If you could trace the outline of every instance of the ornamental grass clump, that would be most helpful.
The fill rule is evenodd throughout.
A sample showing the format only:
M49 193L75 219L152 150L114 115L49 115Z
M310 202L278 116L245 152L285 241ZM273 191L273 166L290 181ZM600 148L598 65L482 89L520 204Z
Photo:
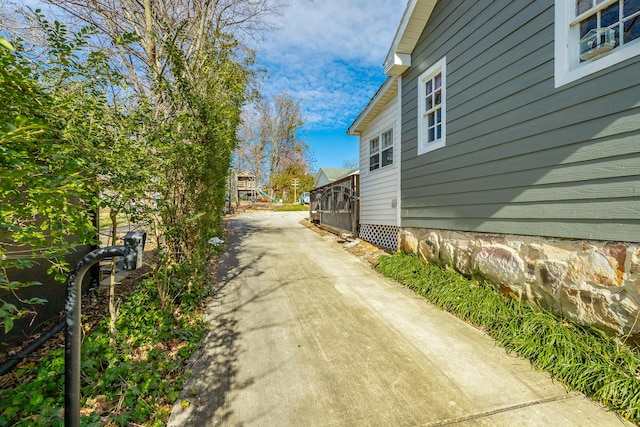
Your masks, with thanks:
M411 288L435 305L444 309L484 331L509 352L528 359L535 368L549 372L554 379L563 383L566 388L580 392L605 405L622 416L636 423L640 422L640 354L599 330L592 327L579 325L555 315L545 309L504 296L493 286L485 282L464 277L457 272L426 263L415 255L398 254L382 258L377 268L383 274Z

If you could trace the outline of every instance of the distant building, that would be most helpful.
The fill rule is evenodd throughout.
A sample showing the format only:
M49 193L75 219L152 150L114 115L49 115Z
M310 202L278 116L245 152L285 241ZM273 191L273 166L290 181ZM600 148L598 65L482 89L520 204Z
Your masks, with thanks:
M314 181L314 188L320 187L350 175L357 171L359 169L335 168L320 168L316 174Z
M236 181L237 201L251 201L255 200L256 194L256 176L248 171L246 170L241 170L236 177Z

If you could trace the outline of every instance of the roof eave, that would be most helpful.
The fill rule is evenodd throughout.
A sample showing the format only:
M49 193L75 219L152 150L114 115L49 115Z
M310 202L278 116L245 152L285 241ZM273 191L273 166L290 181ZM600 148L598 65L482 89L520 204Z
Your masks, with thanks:
M394 93L397 93L397 79L391 75L382 85L371 99L365 108L347 130L347 135L352 136L360 136L364 130L371 121L390 100Z
M393 60L389 62L385 62L384 67L384 71L386 75L391 76L400 76L406 70L411 67L411 55L407 54L395 53L393 56Z
M410 0L407 5L391 46L387 54L384 66L386 75L400 75L411 66L411 54L416 45L419 38L438 0Z

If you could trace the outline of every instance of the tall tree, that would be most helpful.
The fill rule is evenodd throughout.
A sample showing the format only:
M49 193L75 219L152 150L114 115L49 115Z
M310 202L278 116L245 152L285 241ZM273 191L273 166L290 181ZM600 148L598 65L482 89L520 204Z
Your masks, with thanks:
M261 134L258 126L259 120L259 113L256 109L250 108L246 108L242 114L242 121L240 126L239 135L240 142L235 155L237 162L236 166L237 170L247 169L255 175L257 186L262 188L263 182L263 173L268 156L267 147L267 139Z
M274 178L292 166L299 170L306 172L310 166L312 154L308 144L298 136L304 127L304 121L300 107L300 103L289 94L284 93L276 96L271 99L264 99L256 106L254 111L246 114L242 132L241 141L237 156L241 164L249 165L250 169L264 181L269 183L272 188L275 184ZM266 176L262 176L263 169Z
M267 17L278 13L285 0L41 0L58 8L90 26L85 35L64 40L49 36L65 26L56 20L51 26L53 32L45 33L45 40L53 42L51 50L57 54L49 65L58 72L50 75L71 84L67 86L43 78L44 86L57 98L57 94L73 94L67 88L86 87L96 89L97 98L84 97L100 108L86 110L84 114L71 115L75 103L71 101L57 112L61 120L67 113L69 118L60 132L79 143L72 148L85 149L93 155L92 170L111 199L102 201L117 209L135 203L132 197L144 198L150 194L159 195L151 216L154 220L154 227L166 243L166 255L154 273L177 262L197 264L203 260L209 238L220 233L221 215L231 157L237 145L237 134L242 108L253 96L253 52L239 42L239 36L264 28ZM108 153L110 141L126 151L127 141L132 143L131 149L143 151L143 159ZM76 42L100 44L106 53L82 52L77 54L71 46ZM140 175L116 163L126 158L136 165L128 165L134 170L145 162L145 169L153 175L139 181ZM144 183L136 194L128 194L117 188L135 181ZM135 118L135 126L123 126L119 119L122 106L129 110L125 116ZM125 76L127 89L120 89L107 78L111 75ZM102 143L93 140L82 143L82 132L94 135L100 130ZM80 171L87 157L77 155L76 165ZM166 277L156 281L164 286L173 282ZM92 69L80 65L85 59L94 63ZM160 295L166 298L168 294L159 284ZM76 171L68 176L81 176ZM15 123L24 123L16 118Z
M155 82L170 72L169 55L168 49L177 48L188 57L197 58L202 49L211 39L211 35L229 34L236 38L243 33L256 36L259 31L270 27L266 18L279 14L281 9L288 3L284 0L82 0L42 0L56 6L73 16L95 27L106 41L105 45L111 45L138 92L148 94L153 91Z
M150 115L142 131L157 157L155 189L162 196L159 205L162 220L160 224L167 239L169 262L188 259L209 234L220 232L211 225L217 221L210 214L219 216L224 202L225 187L231 156L237 142L238 114L244 103L252 96L251 89L253 53L239 42L238 35L255 32L267 26L266 18L279 12L285 0L43 0L88 23L98 29L97 39L114 51L122 67Z

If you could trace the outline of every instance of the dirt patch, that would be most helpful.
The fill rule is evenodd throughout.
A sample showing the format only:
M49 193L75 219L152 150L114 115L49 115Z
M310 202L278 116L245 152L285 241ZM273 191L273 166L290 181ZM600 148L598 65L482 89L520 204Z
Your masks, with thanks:
M38 372L16 374L21 368L38 365L47 353L54 349L65 348L65 333L64 329L55 334L40 347L28 355L21 354L23 350L42 335L46 333L65 318L64 311L44 325L41 331L30 336L23 341L7 348L6 352L0 357L0 364L4 364L14 357L23 357L19 364L9 372L0 377L0 387L7 388L28 382L35 378ZM108 316L108 288L101 286L93 291L90 295L82 297L82 320L83 330L86 334L97 325L104 317ZM136 284L149 270L148 265L130 272L120 282L116 287L116 299L125 300L135 289Z
M341 236L333 233L318 226L307 219L301 220L300 224L312 230L323 237L333 237L334 244L338 245L346 251L368 263L372 266L376 266L381 256L390 256L392 251L382 248L360 239L354 239L344 235Z

